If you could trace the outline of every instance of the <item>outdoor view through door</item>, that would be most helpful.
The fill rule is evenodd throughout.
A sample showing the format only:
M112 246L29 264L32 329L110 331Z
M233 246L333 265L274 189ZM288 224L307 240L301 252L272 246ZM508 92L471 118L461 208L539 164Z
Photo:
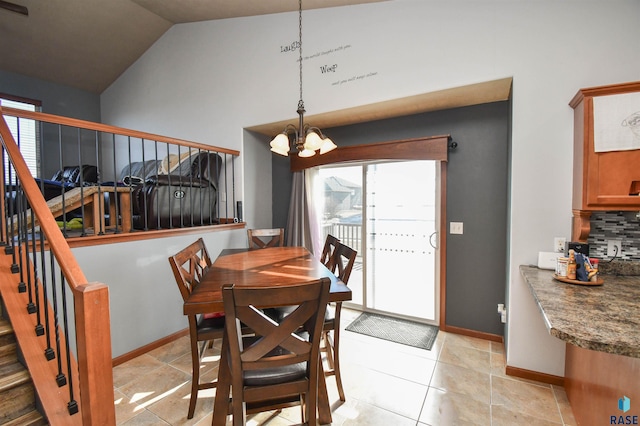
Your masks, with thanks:
M359 252L348 284L353 292L352 304L357 304L368 310L408 317L431 323L437 324L437 302L438 296L436 283L437 235L437 186L436 161L408 161L404 162L380 162L338 167L322 167L319 174L324 192L323 238L328 234L332 234Z

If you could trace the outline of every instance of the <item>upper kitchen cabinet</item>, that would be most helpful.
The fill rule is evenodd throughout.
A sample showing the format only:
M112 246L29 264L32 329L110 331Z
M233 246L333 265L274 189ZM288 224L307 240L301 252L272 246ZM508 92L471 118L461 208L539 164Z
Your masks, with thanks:
M589 88L579 90L569 104L574 110L574 153L573 198L573 240L586 241L589 233L589 219L592 211L640 210L640 81L620 84Z

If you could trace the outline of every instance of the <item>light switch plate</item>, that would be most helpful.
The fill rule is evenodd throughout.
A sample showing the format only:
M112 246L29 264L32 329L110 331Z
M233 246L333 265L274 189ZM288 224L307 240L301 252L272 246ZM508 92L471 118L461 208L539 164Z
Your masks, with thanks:
M450 234L463 234L463 222L450 222Z

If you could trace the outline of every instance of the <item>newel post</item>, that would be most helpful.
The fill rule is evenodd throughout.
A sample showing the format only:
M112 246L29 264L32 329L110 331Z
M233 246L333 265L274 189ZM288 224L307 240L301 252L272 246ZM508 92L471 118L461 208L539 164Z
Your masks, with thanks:
M81 410L84 425L116 425L113 386L112 355L110 325L109 291L106 285L99 283L92 283L78 286L75 299L76 327Z

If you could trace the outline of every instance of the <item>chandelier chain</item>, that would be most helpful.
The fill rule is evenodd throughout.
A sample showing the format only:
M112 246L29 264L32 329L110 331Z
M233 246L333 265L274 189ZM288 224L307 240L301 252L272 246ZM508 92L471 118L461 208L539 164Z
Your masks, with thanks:
M299 90L300 94L299 107L303 107L304 103L303 102L303 88L302 84L303 78L302 55L302 0L299 0L299 44L298 48L299 52Z

